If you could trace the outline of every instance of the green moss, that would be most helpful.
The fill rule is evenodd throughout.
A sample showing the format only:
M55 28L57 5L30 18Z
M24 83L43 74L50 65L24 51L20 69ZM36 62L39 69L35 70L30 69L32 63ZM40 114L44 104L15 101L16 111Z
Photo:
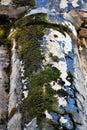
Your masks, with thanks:
M45 95L43 90L42 87L39 86L34 88L29 94L28 97L23 104L24 110L25 110L25 114L27 117L32 119L32 118L36 117L41 118L42 112L43 114L45 110L48 110L49 112L55 109L56 109L57 105L56 107L57 102L56 98L55 98L53 93L50 92L52 91L50 86L48 84L49 90L50 91L47 91L47 87L46 86Z
M48 110L49 112L53 111L57 111L57 100L55 96L54 98L55 92L51 87L49 83L54 80L57 80L58 79L60 75L60 71L57 69L53 67L46 67L48 68L44 68L46 69L38 73L36 73L31 76L30 83L29 94L27 99L25 100L23 106L24 104L25 115L31 118L31 119L35 117L41 118L41 114L44 113L45 110Z
M60 76L61 73L60 72L57 68L53 67L49 67L45 68L45 70L39 73L35 73L31 78L30 84L31 82L31 88L33 88L33 86L43 86L43 84L47 84L52 81L56 81Z
M41 44L42 44L39 40L44 34L46 30L46 27L42 24L35 24L31 25L33 20L35 22L37 22L37 20L42 21L46 20L45 19L45 15L41 14L39 15L37 15L35 19L35 17L36 16L26 17L30 19L25 20L25 24L24 22L21 22L21 27L16 35L16 40L19 52L18 50L18 52L21 59L23 60L25 68L25 72L24 74L26 79L26 76L28 80L27 84L28 90L29 88L29 93L27 99L24 101L23 106L24 112L26 116L29 119L31 119L35 117L41 118L42 112L43 114L45 110L48 110L49 112L53 110L56 110L57 101L55 97L54 96L55 92L51 87L49 84L50 82L54 80L55 81L59 78L61 73L60 72L57 68L49 66L45 67L45 68L42 72L40 69L41 69L42 60L44 57L45 56L41 55ZM29 25L28 25L30 21L31 24ZM40 70L39 73L38 70ZM32 19L30 18L32 17ZM43 17L40 17L41 16ZM25 26L26 25L28 26Z
M71 84L73 80L73 76L71 72L70 71L66 74L68 74L67 79Z
M42 60L44 56L42 55L41 54L41 49L40 51L41 45L42 43L37 40L42 37L44 34L45 30L43 26L40 25L36 26L38 25L33 25L32 27L32 25L28 27L22 27L24 28L20 29L16 35L16 39L19 52L18 50L18 52L20 57L24 62L24 64L26 69L25 73L25 77L29 77L29 75L33 74L31 73L35 71L35 72L37 71L39 71L37 70L41 68Z
M59 70L51 65L46 65L43 71L41 67L42 65L42 61L44 57L44 55L42 55L41 50L44 48L41 48L42 43L38 40L41 38L42 38L45 33L47 28L52 28L56 30L61 31L63 34L65 30L66 32L66 27L62 26L64 25L59 25L51 23L48 22L46 18L46 14L44 14L40 13L40 14L33 15L25 17L22 19L20 19L15 22L15 26L19 27L18 33L16 35L16 40L18 49L18 53L21 60L22 59L24 63L25 70L24 75L26 79L27 77L27 88L29 89L29 93L27 98L24 100L23 104L23 108L26 119L26 122L29 122L32 118L37 117L38 120L40 120L44 117L42 116L46 109L48 112L52 112L53 111L58 114L62 114L57 110L57 99L54 95L57 93L51 88L50 83L52 81L57 81L61 74ZM57 56L55 56L51 55L51 57L54 62L58 62L59 60ZM54 37L56 37L55 35Z
M73 58L71 57L67 54L65 54L65 58L68 59L68 58L71 59Z
M14 115L16 113L17 109L15 107L13 108L12 109L9 115L9 119L11 119Z
M59 126L59 122L54 122L56 121L51 120L44 118L46 119L43 118L42 120L38 121L39 126L39 130L46 129L50 130L48 129L55 130L61 130L61 128Z
M4 43L5 39L6 41L9 34L10 26L11 26L10 19L7 15L1 14L0 15L0 42L2 43L3 42Z
M53 56L53 54L51 53L49 53L49 57L51 57L54 62L59 62L59 60L58 56Z
M54 56L53 55L50 51L49 56L50 57Z
M37 23L38 24L42 22L47 22L46 15L47 14L41 13L37 14L33 14L29 16L24 17L20 19L15 22L15 26L22 27L27 25L27 26L31 24Z
M75 113L73 112L71 111L73 110L69 111L71 110L67 111L67 115L68 113L69 115L73 120L75 117Z
M17 5L18 6L35 6L35 0L13 0L13 3Z
M52 28L56 30L61 32L62 34L66 36L65 33L66 32L70 32L69 27L68 29L66 25L51 23L49 22L46 17L47 17L47 14L41 13L37 13L39 14L33 14L29 16L27 16L16 21L15 24L16 27L20 27L34 25L43 25L45 29L46 28ZM57 37L57 35L54 35L54 37Z
M69 95L68 92L63 89L61 89L57 91L57 94L60 96L64 97Z
M7 37L9 33L9 26L4 25L0 25L0 40L8 39L7 38Z
M4 30L1 26L0 28L0 38L2 38L4 34Z

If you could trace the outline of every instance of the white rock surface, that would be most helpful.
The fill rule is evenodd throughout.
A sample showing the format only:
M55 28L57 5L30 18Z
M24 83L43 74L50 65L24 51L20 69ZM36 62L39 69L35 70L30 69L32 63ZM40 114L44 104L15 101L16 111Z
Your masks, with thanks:
M7 5L11 3L12 0L1 0L1 4L3 5Z
M12 65L11 63L12 70L10 78L10 87L9 100L8 109L8 113L9 115L13 108L15 108L18 110L16 111L18 112L14 113L13 117L11 117L10 121L8 123L8 130L21 130L21 120L22 122L21 118L20 107L21 101L22 87L20 73L20 60L18 58L17 51L15 47L16 47L16 42L14 38L13 40L12 55L11 61Z
M81 125L78 127L81 129L82 129L86 130L87 128L87 89L86 85L87 87L85 76L84 78L84 74L82 70L82 64L84 63L82 63L80 58L79 55L77 47L75 45L74 52L74 85L77 90L78 91L76 95L77 96L76 100L77 98L77 104L79 108L80 112L79 110L79 116L77 117L77 121L83 125Z
M30 124L26 124L26 128L23 129L26 130L37 130L37 119L35 118L30 122L28 123Z
M25 16L26 16L39 13L46 13L46 14L50 11L46 8L42 7L38 7L38 8L30 10L29 13L26 14Z
M1 124L1 119L5 122L6 122L7 112L7 107L8 109L7 102L7 94L5 90L6 88L5 89L6 85L7 83L8 85L8 77L4 69L5 68L7 68L9 64L9 61L7 51L5 47L4 46L0 46L0 130L5 130L6 128L6 124L5 123Z
M45 112L46 118L51 119L52 119L52 116L48 113L47 109Z
M21 130L21 118L22 118L20 113L18 113L14 114L14 115L8 123L8 130Z

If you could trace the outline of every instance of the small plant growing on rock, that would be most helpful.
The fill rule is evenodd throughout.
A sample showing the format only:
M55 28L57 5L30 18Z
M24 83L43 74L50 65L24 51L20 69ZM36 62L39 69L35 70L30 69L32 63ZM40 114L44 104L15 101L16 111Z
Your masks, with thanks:
M14 109L13 107L9 115L9 119L11 119L17 111L17 110L14 106Z
M53 61L55 62L59 62L59 58L57 56L53 56L53 54L51 53L49 53L49 57L52 58Z

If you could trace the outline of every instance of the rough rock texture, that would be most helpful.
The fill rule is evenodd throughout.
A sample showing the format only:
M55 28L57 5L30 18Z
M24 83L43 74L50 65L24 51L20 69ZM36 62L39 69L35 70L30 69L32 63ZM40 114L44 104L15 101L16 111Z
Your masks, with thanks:
M0 5L0 14L4 14L7 15L11 18L15 18L20 14L28 10L28 6L20 7L10 6L6 6Z
M6 88L7 83L8 85L8 77L4 69L8 67L9 63L9 60L7 55L7 51L5 47L4 46L0 46L0 130L5 130L6 128L7 113L7 94L5 90Z
M81 24L85 21L83 20L87 18L87 12L85 11L76 10L72 10L68 13L71 18L72 16L72 19L70 20L74 25L77 29L80 28Z
M26 125L26 130L37 130L37 127L36 129L37 125L37 119L35 117L30 123Z
M12 70L10 78L10 90L9 97L10 95L9 99L8 112L10 120L8 122L8 130L21 130L21 123L22 119L21 118L22 116L20 112L21 97L22 91L22 87L20 73L20 60L18 59L17 52L15 46L16 48L16 44L15 39L13 39L13 43L12 54L11 63L12 61Z
M83 37L87 38L87 29L85 28L81 28L80 32L79 30L79 34L82 38Z
M52 89L54 89L56 94L54 95L57 100L56 104L59 111L54 111L54 109L48 111L43 109L43 113L39 113L44 117L44 123L42 119L42 124L38 121L38 114L33 117L28 116L24 117L22 115L25 110L23 109L22 102L26 98L22 99L23 89L23 81L27 84L27 80L23 80L23 76L21 74L21 67L20 60L18 54L18 50L19 46L16 42L20 36L18 34L16 38L11 37L12 42L11 59L11 72L9 84L10 84L9 95L6 94L6 89L8 82L8 77L5 71L8 68L9 62L7 51L5 47L0 45L0 130L22 130L25 125L24 130L37 130L41 124L40 130L54 130L57 128L63 129L69 129L76 130L77 126L81 130L87 130L87 55L86 57L87 51L87 11L73 10L67 13L62 12L56 12L59 11L59 1L55 0L55 2L50 0L50 4L49 2L47 7L51 7L49 11L44 8L30 9L35 16L37 13L46 13L50 12L49 15L51 24L46 34L42 37L41 33L41 42L44 42L43 51L44 55L43 66L43 71L46 65L55 67L60 70L61 76L55 81L50 82ZM20 19L19 15L23 13L28 10L28 6L21 7L17 7L10 4L11 0L2 0L0 7L0 14L4 14L11 18L19 18L14 20L12 19L8 19L11 21L7 22L13 25L10 28L15 25L20 32L24 29L30 29L31 33L30 42L32 42L33 28L27 28L29 24L23 25L23 29L18 27L15 23L16 20ZM65 0L65 4L63 4L64 0L61 0L61 8L67 6L68 0ZM78 7L78 0L72 1L71 2L74 7ZM47 91L46 86L42 87L44 98ZM37 26L37 24L44 24L44 28L47 21L39 23L37 21L33 25ZM41 107L45 106L43 102L36 105L36 110L38 105ZM39 40L37 36L41 30L36 32L35 37L37 41ZM66 31L62 29L63 23L66 27ZM23 34L24 41L23 41L26 45L26 38ZM29 124L25 124L27 117L29 121ZM32 107L28 109L27 114L30 109L34 111L32 104ZM28 50L28 44L27 47L23 48L26 54L26 48ZM30 26L32 26L33 20L36 20L34 15L32 22ZM54 62L52 58L57 58L57 63L54 59ZM60 27L58 28L56 27L60 22ZM24 69L28 70L28 65L26 68L24 65ZM54 27L51 20L53 20L55 26ZM74 25L78 32L78 39L77 34ZM49 55L50 51L52 54L51 58ZM50 105L53 100L53 96L51 101L50 99ZM4 20L0 20L2 25ZM79 44L77 48L77 41L79 41ZM49 99L50 96L45 99L45 101ZM43 6L44 0L41 0ZM64 14L64 18L62 17L62 13ZM29 57L26 55L25 58L26 59ZM29 89L30 85L25 89ZM30 21L25 20L25 23ZM33 55L32 52L28 55ZM46 78L50 79L49 78L52 74ZM39 125L37 127L37 120ZM22 17L25 18L26 14ZM36 54L38 51L33 52ZM47 23L47 29L49 23ZM27 60L27 63L29 63L29 60ZM33 72L32 75L35 73L37 72ZM70 77L67 75L71 74ZM21 43L21 38L19 40ZM79 51L77 50L79 46ZM37 87L36 91L39 89ZM56 128L54 123L56 123ZM29 76L31 75L27 75L27 77ZM30 105L28 101L28 105ZM7 31L8 34L8 28ZM39 30L39 25L38 28ZM34 100L34 95L33 98ZM7 118L8 115L8 120Z
M11 119L8 123L8 130L21 130L21 114L20 113L16 113Z
M10 4L11 0L1 0L1 4L3 5L7 5Z

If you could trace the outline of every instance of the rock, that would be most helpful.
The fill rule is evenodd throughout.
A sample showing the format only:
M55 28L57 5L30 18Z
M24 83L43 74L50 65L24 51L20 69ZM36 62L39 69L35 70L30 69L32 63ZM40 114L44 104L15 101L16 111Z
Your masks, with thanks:
M11 0L1 0L1 4L3 5L7 5L11 3Z
M28 10L28 6L24 6L20 7L10 6L11 5L8 6L0 5L0 14L4 14L7 15L11 18L15 18L22 13Z
M81 46L87 48L87 38L86 40L83 36L83 38L81 38Z
M8 55L7 57L7 51L5 47L4 46L0 46L0 130L6 130L6 125L7 111L7 99L6 101L7 93L5 91L5 87L8 82L8 78L7 74L4 69L6 62L7 64L8 57L7 59ZM8 67L7 65L6 69Z
M72 21L70 20L74 25L77 29L80 28L80 27L84 21L85 18L86 20L87 16L87 11L77 10L72 10L67 14L71 16L69 17L72 17Z
M17 114L13 114L15 115L9 120L8 125L8 130L21 130L21 114L19 113L15 113Z
M37 119L35 117L30 123L26 125L26 129L29 130L37 130Z
M80 37L84 37L87 38L87 28L81 28L81 32L80 30L79 33Z

